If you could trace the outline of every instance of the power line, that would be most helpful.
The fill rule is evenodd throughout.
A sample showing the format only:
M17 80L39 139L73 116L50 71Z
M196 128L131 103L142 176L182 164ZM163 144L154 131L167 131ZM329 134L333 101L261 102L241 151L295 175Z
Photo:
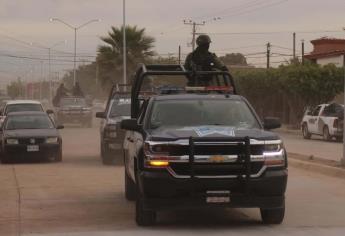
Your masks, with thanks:
M339 31L333 30L320 30L302 31L294 31L290 30L292 31L276 31L250 32L208 32L208 34L213 35L260 35L277 34L281 34L290 33L290 34L294 32L301 34L316 33L338 33L343 31L337 30Z
M260 10L266 8L282 4L290 0L281 0L281 1L269 4L259 7L254 8L240 12L239 13L231 14L222 15L221 18L228 17L238 16L241 15L253 12L254 11Z
M0 54L0 57L8 57L12 58L27 59L33 60L46 61L50 59L45 58L32 57L28 56L19 56L8 54ZM65 62L69 62L74 63L74 60L67 60L55 59L51 59L53 61ZM89 62L91 63L95 61L83 60L81 60L76 62L81 63Z
M201 19L208 17L210 18L214 16L215 15L220 15L225 12L230 12L234 10L240 10L242 8L250 7L251 3L252 4L256 5L257 2L261 2L264 0L253 0L255 1L250 1L244 4L236 5L238 6L233 6L229 8L224 9L220 11L205 15L196 17L193 17L194 20Z

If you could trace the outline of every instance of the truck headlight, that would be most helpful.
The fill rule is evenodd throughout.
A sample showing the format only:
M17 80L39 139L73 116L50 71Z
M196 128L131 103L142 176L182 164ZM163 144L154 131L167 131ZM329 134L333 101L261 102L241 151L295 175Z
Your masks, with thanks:
M58 137L49 137L47 138L46 139L46 143L49 144L54 144L58 143Z
M105 129L105 136L111 138L116 138L117 136L117 134L116 129L117 131L116 125L110 124L112 125L107 125Z
M266 141L263 156L264 154L265 161L265 165L269 167L281 167L286 165L286 156L284 146L282 141L280 140L275 140L273 141Z
M117 135L116 131L108 131L108 137L112 138L116 138L117 136Z
M6 143L11 145L15 145L20 143L19 142L18 139L16 139L10 138L6 140Z

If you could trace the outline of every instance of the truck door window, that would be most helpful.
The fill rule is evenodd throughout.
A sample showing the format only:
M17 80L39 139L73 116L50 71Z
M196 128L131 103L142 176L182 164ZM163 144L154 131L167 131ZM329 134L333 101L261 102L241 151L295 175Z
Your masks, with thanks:
M321 106L317 106L319 107L316 107L312 113L312 116L318 116L321 108Z

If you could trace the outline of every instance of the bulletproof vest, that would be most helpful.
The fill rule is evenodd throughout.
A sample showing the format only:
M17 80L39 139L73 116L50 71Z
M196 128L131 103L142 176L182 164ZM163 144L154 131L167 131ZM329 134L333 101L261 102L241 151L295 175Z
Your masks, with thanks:
M193 69L197 71L212 71L214 65L213 58L212 54L208 52L203 52L203 53L196 51L192 53L192 67L194 67Z

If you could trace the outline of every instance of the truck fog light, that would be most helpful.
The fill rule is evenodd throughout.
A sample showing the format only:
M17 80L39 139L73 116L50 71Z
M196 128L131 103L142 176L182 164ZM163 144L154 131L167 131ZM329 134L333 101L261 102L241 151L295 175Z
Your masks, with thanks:
M169 166L169 162L168 161L156 160L151 160L147 162L148 165L152 167L165 167Z

